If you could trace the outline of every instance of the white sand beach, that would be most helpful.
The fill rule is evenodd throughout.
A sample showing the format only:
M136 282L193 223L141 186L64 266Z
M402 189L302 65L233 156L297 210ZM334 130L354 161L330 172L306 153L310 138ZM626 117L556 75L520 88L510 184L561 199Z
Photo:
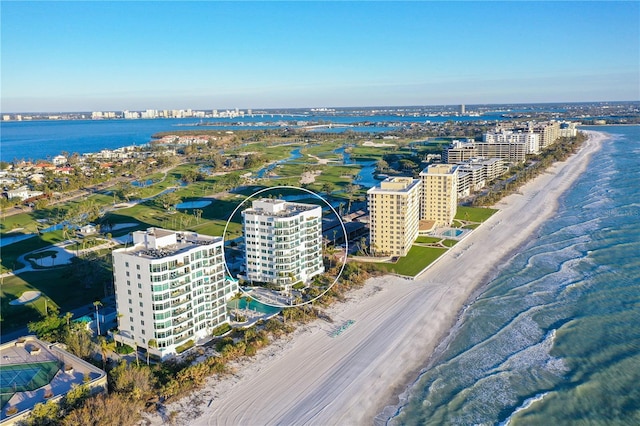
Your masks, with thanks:
M445 338L465 304L476 290L490 279L521 245L533 237L541 224L553 214L560 196L586 168L589 156L599 148L605 135L589 131L590 138L569 161L560 163L496 205L502 210L454 247L415 282L389 276L370 279L363 288L351 293L348 302L332 306L327 313L335 320L333 324L318 320L298 330L291 336L259 352L258 356L238 366L235 374L221 380L211 379L206 388L190 397L169 405L166 412L178 411L178 424L201 425L266 425L270 424L357 425L371 424L385 406L398 403L397 397L415 378L441 340ZM348 320L356 321L336 338L330 335ZM160 417L154 417L153 424L162 423Z

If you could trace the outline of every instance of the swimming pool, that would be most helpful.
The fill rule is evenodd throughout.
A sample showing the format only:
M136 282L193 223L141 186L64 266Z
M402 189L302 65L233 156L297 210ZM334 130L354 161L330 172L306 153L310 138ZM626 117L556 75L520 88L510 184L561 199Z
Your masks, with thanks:
M443 236L448 237L458 237L464 233L464 231L459 229L448 229L442 232L442 234Z
M247 299L243 298L238 300L239 299L232 300L228 302L228 310L237 309L248 309L252 311L256 311L264 314L269 315L277 314L281 309L276 307L266 305L252 299L247 308Z

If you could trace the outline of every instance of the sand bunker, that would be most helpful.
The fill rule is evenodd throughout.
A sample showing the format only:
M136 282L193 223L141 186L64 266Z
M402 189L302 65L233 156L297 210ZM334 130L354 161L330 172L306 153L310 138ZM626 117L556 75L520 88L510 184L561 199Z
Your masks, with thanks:
M37 299L41 296L41 292L39 291L26 291L17 299L10 302L10 305L25 305L23 304L29 303L36 300Z

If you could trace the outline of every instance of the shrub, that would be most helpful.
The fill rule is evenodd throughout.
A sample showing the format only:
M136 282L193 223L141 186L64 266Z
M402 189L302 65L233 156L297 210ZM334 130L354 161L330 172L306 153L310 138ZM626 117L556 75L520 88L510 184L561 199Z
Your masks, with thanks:
M225 323L213 329L212 334L214 336L220 336L226 333L231 330L231 326L227 323Z
M119 345L117 346L116 347L115 352L122 355L126 355L134 352L134 349L131 347L127 345Z
M182 353L187 350L195 346L195 342L192 340L188 340L188 341L181 345L177 347L176 346L176 351L178 354Z
M245 347L245 355L248 356L253 356L257 353L257 349L255 345L250 343Z

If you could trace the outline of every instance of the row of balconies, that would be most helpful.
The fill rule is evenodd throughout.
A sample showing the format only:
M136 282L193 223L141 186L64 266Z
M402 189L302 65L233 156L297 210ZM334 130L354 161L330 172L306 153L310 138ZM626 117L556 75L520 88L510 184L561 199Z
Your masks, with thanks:
M273 235L278 236L284 236L291 235L295 235L300 233L300 228L297 227L290 230L277 230L273 231Z
M188 280L184 279L186 280L178 281L173 281L170 283L171 289L176 289L182 287L189 284L190 283L190 279Z
M191 305L188 305L172 311L172 316L175 317L180 315L192 309Z
M187 316L178 317L174 319L173 318L172 325L175 326L176 326L185 322L193 318L192 314Z
M291 249L299 246L300 245L300 241L296 239L287 243L275 244L275 249Z
M172 300L171 305L173 307L177 307L185 304L190 302L191 301L191 297L189 294L189 296L183 299L176 300Z
M300 259L300 256L291 256L293 257L275 259L277 260L274 262L278 265L286 264L290 264Z
M184 332L188 330L192 332L193 326L192 322L182 327L177 328L173 330L174 336L176 336L175 339L175 343L180 343L188 339L194 335L190 332Z
M186 287L179 290L175 290L171 292L171 298L174 299L192 291L190 287Z

